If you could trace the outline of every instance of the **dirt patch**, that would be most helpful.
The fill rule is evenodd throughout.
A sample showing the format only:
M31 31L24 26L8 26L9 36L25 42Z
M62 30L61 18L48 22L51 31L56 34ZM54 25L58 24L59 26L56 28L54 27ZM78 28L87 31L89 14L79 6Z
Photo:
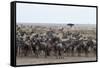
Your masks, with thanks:
M96 59L96 57L64 57L64 59L58 59L54 57L50 57L46 58L43 57L39 58L35 58L31 56L32 57L17 57L17 65L22 65L35 64L39 64L52 63L56 63L69 62L73 62L86 61L95 61Z

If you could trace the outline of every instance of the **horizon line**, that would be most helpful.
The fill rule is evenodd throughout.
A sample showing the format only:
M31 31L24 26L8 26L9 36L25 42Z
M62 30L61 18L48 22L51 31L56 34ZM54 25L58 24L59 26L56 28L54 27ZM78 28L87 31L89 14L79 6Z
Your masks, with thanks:
M33 22L28 23L24 22L26 23L20 22L21 23L17 22L16 24L75 24L73 23L31 23ZM91 25L97 25L92 23L91 23ZM78 24L84 24L82 23L75 23ZM89 22L88 24L90 24ZM86 24L86 23L85 22L85 24Z

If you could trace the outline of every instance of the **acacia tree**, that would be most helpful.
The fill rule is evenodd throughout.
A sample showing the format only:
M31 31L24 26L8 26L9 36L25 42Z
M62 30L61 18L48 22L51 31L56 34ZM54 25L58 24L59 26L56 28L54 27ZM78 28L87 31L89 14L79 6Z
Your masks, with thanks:
M71 28L75 25L71 23L70 23L66 25L70 26Z

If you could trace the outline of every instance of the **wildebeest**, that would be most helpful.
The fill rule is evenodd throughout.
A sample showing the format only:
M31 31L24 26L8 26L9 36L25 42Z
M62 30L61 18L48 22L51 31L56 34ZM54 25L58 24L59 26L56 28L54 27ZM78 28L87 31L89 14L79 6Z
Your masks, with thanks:
M87 40L84 39L83 34L80 33L82 32L65 31L67 32L59 31L57 34L56 31L51 30L53 31L48 30L50 31L45 31L44 33L40 32L42 33L37 32L36 34L36 32L33 28L32 26L31 29L33 29L32 32L28 33L28 30L27 32L22 30L23 29L27 26L25 26L22 28L23 27L18 28L18 30L16 36L16 52L17 56L27 56L32 55L38 58L42 56L41 55L45 57L46 58L48 58L48 56L55 56L57 58L64 58L65 54L67 56L81 56L79 57L83 56L84 53L84 56L89 56L89 55L92 51L95 55L96 53L96 42L91 41L94 39L89 39L87 36ZM59 38L60 34L58 37L59 32L64 36L60 37ZM64 33L61 33L62 32ZM66 40L63 40L64 39Z

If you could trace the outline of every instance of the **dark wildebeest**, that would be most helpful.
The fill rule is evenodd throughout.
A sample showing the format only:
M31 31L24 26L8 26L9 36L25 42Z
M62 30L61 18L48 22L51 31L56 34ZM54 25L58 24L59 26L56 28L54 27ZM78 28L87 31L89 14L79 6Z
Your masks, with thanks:
M31 41L32 43L31 42L32 48L32 49L34 53L37 58L39 57L39 55L44 53L45 57L50 56L51 46L50 42L49 41L46 37L47 36L42 37L38 36L39 37L33 37ZM45 37L45 38L44 39L44 37Z
M24 47L24 43L22 38L21 37L17 37L16 40L16 55L21 56L22 56Z
M36 37L32 37L31 40L31 46L34 53L37 58L38 58L39 54L39 47L40 43L38 39L37 41L37 37L39 36L34 36Z
M30 55L31 52L32 54L32 50L31 43L30 39L28 39L24 41L24 48L23 46L24 50L24 56L26 56Z
M56 50L56 57L60 59L60 58L64 58L64 47L61 41L59 42L58 42L55 48Z
M78 56L82 56L81 55L84 51L84 47L83 40L79 40L78 42L80 43L76 46L77 50L76 48L78 55Z
M26 36L24 40L23 36L17 36L16 39L16 54L18 54L20 56L26 56L30 54L28 54L31 49L30 42L30 40L28 36L27 37Z
M50 55L50 53L52 49L50 48L52 48L51 44L47 41L43 41L45 42L41 42L40 45L40 51L43 51L45 56L46 59L48 55L49 57Z
M94 43L93 49L94 57L96 55L97 47L96 48L96 43Z
M92 39L91 39L87 40L87 41L86 45L84 49L85 49L85 55L88 56L89 56L89 53L92 52L92 48L94 47L94 43L93 43Z
M66 39L62 41L62 45L64 46L64 52L68 57L70 54L71 50L70 46L71 44L71 40L67 39Z
M64 55L64 47L60 38L59 37L55 37L52 39L53 49L54 47L54 52L56 56L56 58L64 58L63 53Z

